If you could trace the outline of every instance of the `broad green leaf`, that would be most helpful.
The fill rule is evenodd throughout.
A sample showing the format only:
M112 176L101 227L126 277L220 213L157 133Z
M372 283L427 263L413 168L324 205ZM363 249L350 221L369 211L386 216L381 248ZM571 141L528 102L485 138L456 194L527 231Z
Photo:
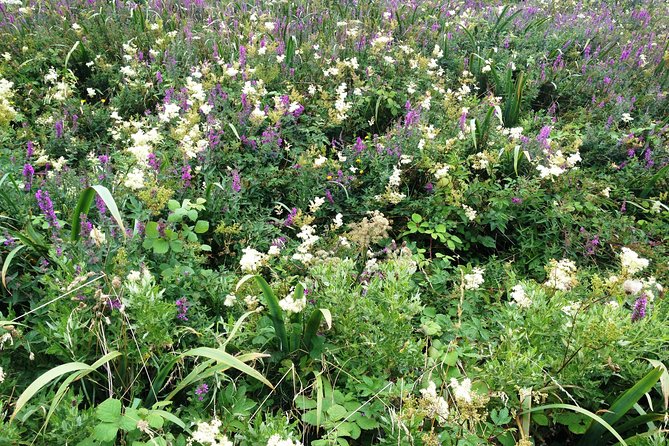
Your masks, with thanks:
M328 418L332 421L338 421L342 419L348 415L348 411L342 406L338 404L334 404L327 410Z
M269 285L262 276L256 274L255 278L262 291L266 301L267 306L270 311L271 318L276 334L279 339L281 351L288 351L289 346L283 316L283 312L280 306L277 298Z
M209 222L207 221L202 220L198 220L195 225L194 232L200 234L207 232L209 229Z
M201 347L192 349L182 354L181 356L192 356L209 358L229 367L236 369L262 382L273 389L274 387L269 381L256 370L243 362L238 358L227 353L223 350L206 347Z
M167 241L163 239L157 239L153 241L153 252L157 254L164 254L168 252L170 246L168 241Z
M96 415L99 420L103 422L113 423L117 423L120 421L122 406L121 401L113 398L109 398L98 405L96 409Z
M2 282L4 287L7 288L6 281L7 272L10 266L13 259L16 255L21 249L25 248L25 245L17 245L7 256L3 264L2 271Z
M94 431L94 438L102 442L111 442L116 440L118 430L118 426L114 424L108 423L100 423L95 426Z
M124 238L126 233L122 218L115 201L109 190L105 187L100 185L93 185L83 191L76 206L72 217L71 240L74 241L79 240L81 227L81 214L87 215L96 193L100 197L121 230Z
M53 368L41 375L30 384L19 397L16 402L14 411L9 419L11 423L18 413L32 397L44 387L50 383L66 374L88 369L92 369L89 365L79 362L71 362Z
M602 416L603 421L612 425L622 418L648 391L650 391L660 378L663 372L662 368L658 367L652 370L634 385L624 393L612 404L607 413ZM584 436L581 438L580 445L588 445L598 443L605 432L605 427L602 423L596 424L593 421Z

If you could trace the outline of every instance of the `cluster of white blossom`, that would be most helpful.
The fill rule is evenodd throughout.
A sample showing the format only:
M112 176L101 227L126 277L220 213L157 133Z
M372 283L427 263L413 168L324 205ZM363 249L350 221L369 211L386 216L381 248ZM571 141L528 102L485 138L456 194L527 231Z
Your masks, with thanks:
M464 288L468 290L474 290L479 289L484 282L483 273L484 275L484 269L477 267L475 267L470 274L464 274Z
M449 415L449 407L447 401L441 396L437 395L436 386L434 382L430 381L428 387L420 390L423 402L428 412L428 417L435 419L440 424L445 424Z
M292 259L301 261L304 263L310 263L313 259L313 255L309 252L313 246L320 238L319 236L315 235L315 227L306 224L301 227L300 233L297 234L297 237L303 241L297 248L297 252L293 254Z
M552 179L564 173L569 169L575 167L576 163L581 162L581 157L579 152L576 152L566 157L560 149L555 152L547 155L548 166L540 165L537 166L537 170L539 170L541 178L547 178Z
M545 285L556 290L567 291L574 287L577 284L576 273L577 268L574 262L567 259L563 259L559 261L551 259L546 269L548 273L548 278Z
M455 378L451 378L450 383L451 391L452 389L453 396L458 403L472 403L472 384L470 378L465 378L460 382Z
M190 446L195 442L208 446L234 446L234 443L225 436L220 433L219 429L222 424L220 420L216 419L212 419L210 423L202 422L197 423L197 429L192 434L187 444Z
M287 296L280 300L279 303L280 307L285 311L291 313L300 313L306 307L307 301L306 297L304 295L299 299L295 299L294 289L287 294Z
M276 434L275 434L270 437L268 441L267 446L303 446L302 443L298 441L294 441L290 439L282 439L280 435Z
M242 249L243 254L240 260L240 266L243 272L250 273L256 272L265 260L267 256L264 254L250 247Z
M392 204L397 204L403 200L407 196L399 192L399 187L401 183L401 169L397 166L393 166L393 172L389 178L384 193L379 195L375 195L375 199L379 201L386 201Z
M0 125L5 125L12 121L16 116L17 112L12 105L11 100L14 95L14 93L12 89L14 84L11 82L3 78L0 78Z
M620 257L622 268L623 273L632 275L637 273L648 267L649 263L648 259L643 258L639 256L636 252L624 246L621 250Z
M528 308L532 305L532 301L527 295L522 285L518 284L512 288L511 297L513 300L512 304L516 305L521 308Z

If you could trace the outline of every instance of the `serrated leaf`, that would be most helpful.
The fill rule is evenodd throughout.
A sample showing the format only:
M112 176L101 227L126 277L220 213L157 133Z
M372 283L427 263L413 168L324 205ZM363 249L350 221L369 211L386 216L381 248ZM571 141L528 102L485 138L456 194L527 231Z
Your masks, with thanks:
M94 438L102 442L111 442L116 440L118 429L116 425L109 423L101 423L96 425L94 429Z
M338 404L334 404L326 411L328 415L329 420L333 421L337 421L343 419L349 412L342 406Z
M150 427L154 429L160 429L163 427L164 421L163 417L155 413L152 413L148 415L147 420Z
M169 242L163 239L157 239L153 241L153 252L157 254L164 254L168 252L169 248Z
M207 221L202 220L198 220L195 225L194 232L200 234L207 232L209 229L209 222Z
M179 202L173 199L170 199L168 202L168 208L170 211L174 211L179 208L180 208L180 206Z
M120 421L122 406L121 401L116 399L111 398L104 401L97 406L96 411L96 415L99 420L103 422L113 423L117 423Z
M156 238L160 236L158 229L158 223L154 221L151 221L146 224L145 229L145 233L146 237L152 238Z

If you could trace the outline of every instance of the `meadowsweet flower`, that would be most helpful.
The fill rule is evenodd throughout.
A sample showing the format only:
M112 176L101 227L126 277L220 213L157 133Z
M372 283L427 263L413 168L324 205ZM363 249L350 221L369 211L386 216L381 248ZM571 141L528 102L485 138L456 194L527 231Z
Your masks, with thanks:
M430 380L428 387L420 390L422 398L422 402L426 408L428 417L435 419L440 424L445 424L449 415L449 407L447 401L442 397L437 395L436 388L436 384Z
M484 277L483 279L484 270L478 267L472 268L472 273L464 275L464 285L465 289L470 290L475 290L480 288L480 285L484 283Z
M280 435L278 434L273 434L269 439L267 443L267 446L303 446L301 445L303 444L298 441L293 442L293 440L289 439L282 439Z
M141 189L145 187L144 180L144 173L140 168L135 168L126 175L126 179L124 183L125 186L133 190L137 190Z
M234 294L230 293L227 295L226 296L224 302L224 306L228 307L232 307L236 301L237 297Z
M243 249L243 255L240 261L240 266L243 272L255 272L263 262L265 260L266 256L260 252L250 247L246 247L248 248Z
M285 311L291 313L300 313L306 307L307 301L305 296L300 299L295 300L293 292L290 292L287 296L280 300L279 303L280 307Z
M210 423L201 422L197 423L197 429L192 434L187 444L190 446L195 442L199 443L206 446L234 446L233 442L229 440L226 436L220 433L219 429L222 424L220 420L216 419L212 419Z
M522 308L529 308L532 303L531 299L528 297L522 285L518 284L512 288L511 297L513 300L512 304L514 304Z
M99 247L106 242L106 237L105 233L101 231L98 227L95 226L91 229L90 234L90 238L95 244L98 248Z
M471 221L475 220L477 216L477 212L472 208L469 206L463 203L462 208L464 209L466 217Z
M468 378L463 379L461 383L455 378L451 378L450 382L450 386L453 392L454 397L457 402L472 403L472 397L471 380Z
M340 228L343 224L343 219L342 221L343 216L341 213L337 213L334 219L333 220L333 227L336 229Z
M309 205L309 209L312 214L318 211L325 202L325 198L323 197L315 197L314 199L310 201Z
M643 288L643 284L641 281L637 280L627 279L623 284L623 288L626 293L634 295L638 294Z
M629 248L623 247L620 254L621 263L623 272L632 275L637 273L644 269L649 265L649 261L647 259L639 257L637 253Z
M557 290L567 291L574 287L577 283L576 275L576 266L574 262L567 259L563 259L559 261L551 259L546 269L548 273L548 278L544 285Z
M634 120L634 118L629 114L631 113L623 113L621 117L621 119L623 122L628 123Z

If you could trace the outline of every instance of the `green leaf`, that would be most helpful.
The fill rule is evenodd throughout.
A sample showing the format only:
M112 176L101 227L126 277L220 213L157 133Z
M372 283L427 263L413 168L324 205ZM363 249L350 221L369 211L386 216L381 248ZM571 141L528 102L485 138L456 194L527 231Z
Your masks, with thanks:
M423 220L421 215L414 213L411 217L412 221L416 223L416 224L421 223L422 219Z
M631 388L629 389L614 402L607 413L602 416L602 420L608 424L611 425L619 420L649 391L650 391L660 378L663 372L662 368L657 367L652 370ZM595 425L594 420L579 443L581 445L589 445L598 443L605 432L605 426L601 422ZM622 442L617 433L615 435L618 440Z
M518 415L528 414L532 412L542 412L548 409L568 409L586 415L601 425L607 430L612 433L617 440L621 443L621 446L628 446L625 441L612 426L599 416L589 411L578 406L567 404L550 404L526 409ZM590 445L599 444L597 443L586 443Z
M180 206L179 202L173 199L170 199L168 202L168 208L170 211L174 211L179 208L180 208Z
M94 429L94 438L102 442L111 442L116 440L118 429L116 425L108 423L101 423L96 425Z
M98 405L96 409L96 415L99 420L103 422L113 423L117 423L120 421L122 406L121 401L113 398L109 398Z
M30 384L19 397L16 401L14 411L10 418L10 424L18 413L32 397L44 387L55 380L66 374L83 370L92 369L89 365L79 362L71 362L53 368L41 375Z
M200 234L207 232L209 229L209 223L208 221L198 220L195 225L194 232Z
M342 406L338 404L333 404L327 411L328 416L329 420L333 421L337 421L342 419L348 415L348 411Z
M3 263L2 272L2 282L4 287L7 288L6 282L6 278L7 272L10 266L13 259L16 255L21 249L25 248L25 245L18 245L8 254Z
M158 229L158 223L154 221L151 221L146 224L145 229L145 233L146 237L151 238L158 238L160 235Z
M289 347L283 316L283 312L279 304L279 302L269 285L262 276L256 275L255 278L263 293L268 307L270 311L271 318L275 331L276 335L279 339L281 351L288 351Z
M163 417L158 414L154 413L152 413L148 415L147 420L150 427L154 429L160 429L163 427L164 421Z
M169 242L169 246L172 251L176 253L180 253L183 252L183 242L179 240L173 240Z
M156 239L153 243L153 252L157 254L164 254L168 252L170 246L169 242L163 239Z
M357 425L362 429L367 430L375 429L379 427L379 423L375 420L369 417L364 416L360 415L356 420Z
M268 380L257 371L237 358L229 354L222 350L206 347L200 347L198 348L192 349L182 354L181 356L193 356L209 358L229 367L237 370L262 382L273 389L274 387Z
M72 217L71 240L76 241L80 239L81 221L81 214L87 215L96 193L103 201L109 211L121 230L124 237L126 237L125 227L119 211L115 201L109 190L105 187L100 185L95 185L88 188L83 191L76 206Z

